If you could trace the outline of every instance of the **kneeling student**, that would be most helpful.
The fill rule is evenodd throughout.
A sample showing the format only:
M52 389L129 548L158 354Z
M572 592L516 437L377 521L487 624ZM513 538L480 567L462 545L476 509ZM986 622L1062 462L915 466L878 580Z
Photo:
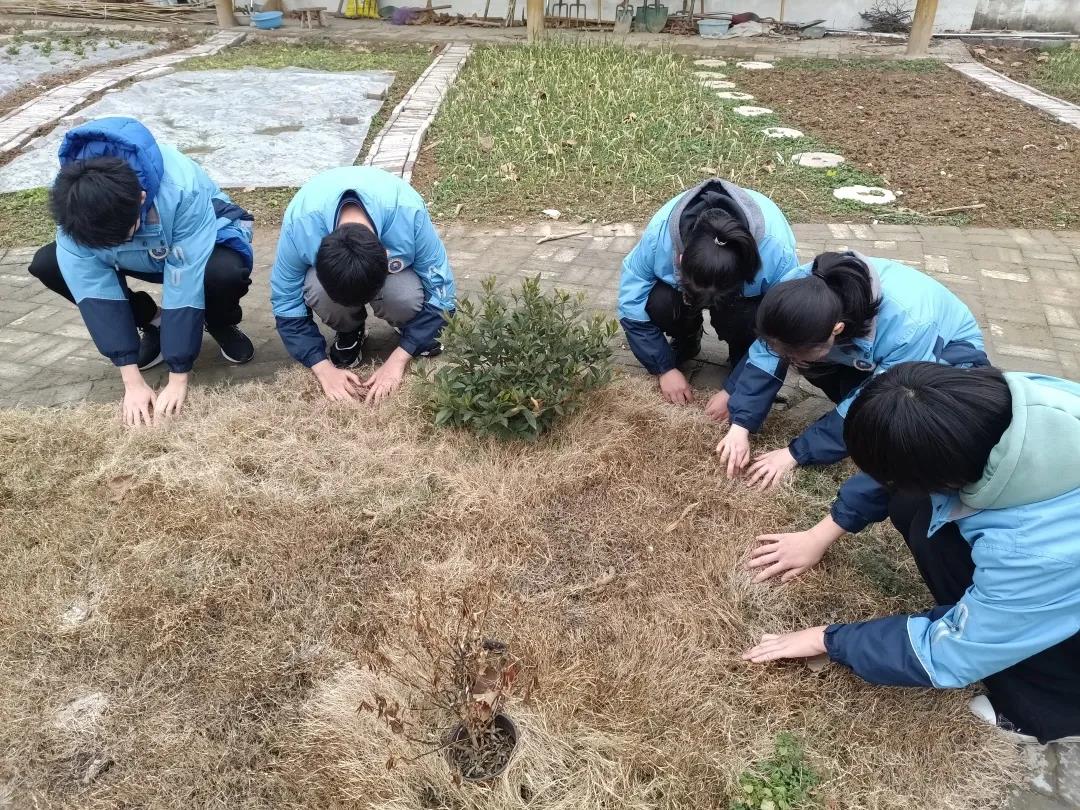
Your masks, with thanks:
M347 166L318 174L298 191L285 212L271 278L271 301L278 332L291 356L312 370L329 400L363 399L374 404L391 395L401 384L407 364L416 356L431 356L442 350L437 337L455 305L455 281L448 259L421 196L400 178L375 167ZM399 346L369 378L362 380L349 370L361 363L368 304L375 315L399 330ZM312 312L337 333L329 352Z
M943 688L962 687L982 680L990 694L971 701L974 712L1000 728L1046 742L1080 734L1080 456L1080 383L1034 374L1004 373L990 367L963 369L932 363L901 364L868 383L851 408L845 424L845 439L853 461L891 492L875 519L889 517L905 540L937 606L925 613L818 627L778 636L766 636L743 657L756 663L826 654L871 683Z
M125 386L122 408L123 421L131 427L180 412L185 401L189 373L200 351L204 329L218 342L223 358L238 365L252 359L255 347L238 326L242 318L241 299L248 291L253 263L250 215L231 201L196 162L157 140L139 121L121 116L95 120L67 132L59 151L60 171L50 191L50 208L57 225L56 241L38 250L28 271L50 289L76 304L99 351L118 367ZM170 369L168 384L155 394L140 372L164 361ZM163 285L161 307L146 292L130 290L127 278Z

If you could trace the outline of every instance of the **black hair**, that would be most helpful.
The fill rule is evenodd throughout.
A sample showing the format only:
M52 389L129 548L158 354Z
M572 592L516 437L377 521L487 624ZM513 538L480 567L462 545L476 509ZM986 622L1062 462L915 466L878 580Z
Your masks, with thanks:
M862 470L891 490L924 493L957 490L980 479L994 446L998 444L1012 420L1012 397L1002 372L992 366L965 369L929 362L910 362L897 365L870 381L854 401L844 422L844 439L852 460Z
M91 248L115 247L129 241L132 228L139 221L143 189L135 172L124 160L114 157L102 157L65 164L60 170L50 191L49 200L50 211L58 226L76 243Z
M347 223L340 226L323 238L316 255L315 265L316 275L323 288L332 300L344 306L359 306L370 302L380 291L388 275L388 257L385 249L371 229L358 223Z
M736 295L743 284L753 280L761 264L756 241L745 226L736 218L721 208L711 208L702 212L694 222L683 250L680 265L680 285L690 300L705 304Z
M837 323L843 323L844 329L837 337L837 341L849 341L868 334L881 305L881 298L874 296L870 270L863 261L851 254L825 253L815 258L810 276L781 283L770 289L763 298L756 315L757 333L764 339L790 348L818 346L827 342Z

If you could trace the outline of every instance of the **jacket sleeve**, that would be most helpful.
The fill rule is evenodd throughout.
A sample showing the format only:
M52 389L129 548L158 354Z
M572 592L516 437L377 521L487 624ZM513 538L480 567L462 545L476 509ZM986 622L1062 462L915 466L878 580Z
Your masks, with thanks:
M811 425L790 443L789 449L797 462L801 465L834 463L847 457L847 450L843 438L843 426L848 410L861 391L861 385L849 393L837 406L835 410L825 415ZM938 330L935 324L916 324L911 327L901 340L880 359L874 371L874 376L883 373L897 364L914 361L937 361L935 350L938 343Z
M754 434L760 430L785 379L787 366L780 358L768 351L764 342L758 338L751 346L747 354L730 374L724 388L730 394L729 409L731 423L743 427Z
M87 329L99 351L118 367L137 363L140 341L131 307L114 267L108 265L91 252L76 245L62 231L57 232L57 260L62 275L76 301Z
M859 472L844 482L839 489L838 495L831 508L831 518L844 530L851 533L860 532L869 524L883 521L888 515L889 492L867 473Z
M304 295L304 284L309 266L297 249L292 235L293 223L286 223L282 226L271 276L271 303L278 333L291 357L309 368L327 358L325 341L305 302Z
M952 688L965 686L1014 665L1080 632L1080 568L1060 561L1015 552L1015 538L985 536L972 547L976 567L973 584L956 605L939 607L924 614L891 617L855 624L830 626L826 632L826 647L831 659L851 667L856 674L871 683Z
M163 358L172 372L185 373L190 370L201 348L204 323L204 289L205 269L215 245L217 230L216 217L210 196L202 191L186 196L178 208L173 225L172 247L165 263L162 296L161 344Z
M456 283L445 248L433 225L426 209L418 209L415 214L414 227L414 253L413 268L420 280L425 294L425 302L420 311L403 327L399 346L411 356L430 348L434 344L448 317L454 312L456 297Z
M656 236L648 229L634 248L623 260L618 299L618 307L620 322L626 335L628 344L635 357L650 374L660 375L676 368L676 358L662 330L651 322L646 310L647 300L657 281L651 267L656 248Z

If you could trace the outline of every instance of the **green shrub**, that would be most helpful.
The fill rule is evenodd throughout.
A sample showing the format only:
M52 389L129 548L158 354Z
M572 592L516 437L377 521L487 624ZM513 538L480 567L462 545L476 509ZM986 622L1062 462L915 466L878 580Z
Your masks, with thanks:
M435 424L467 427L478 433L506 438L535 439L559 418L577 409L586 393L607 383L612 375L610 341L617 329L615 322L598 315L586 316L583 298L559 290L547 295L540 289L539 277L525 281L519 291L506 296L495 291L495 279L486 280L478 303L464 298L442 334L447 362L426 380Z
M739 778L740 794L729 805L729 810L792 810L796 808L812 806L812 790L819 781L818 776L805 761L802 747L792 735L785 733L777 735L774 754L771 759L757 764Z

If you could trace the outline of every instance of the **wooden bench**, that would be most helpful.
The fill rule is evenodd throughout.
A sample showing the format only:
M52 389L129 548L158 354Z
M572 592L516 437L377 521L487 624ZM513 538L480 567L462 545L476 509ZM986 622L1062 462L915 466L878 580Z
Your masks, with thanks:
M286 12L287 16L299 18L301 29L306 25L310 30L316 26L321 28L324 27L323 14L326 10L324 6L316 5L289 8Z

